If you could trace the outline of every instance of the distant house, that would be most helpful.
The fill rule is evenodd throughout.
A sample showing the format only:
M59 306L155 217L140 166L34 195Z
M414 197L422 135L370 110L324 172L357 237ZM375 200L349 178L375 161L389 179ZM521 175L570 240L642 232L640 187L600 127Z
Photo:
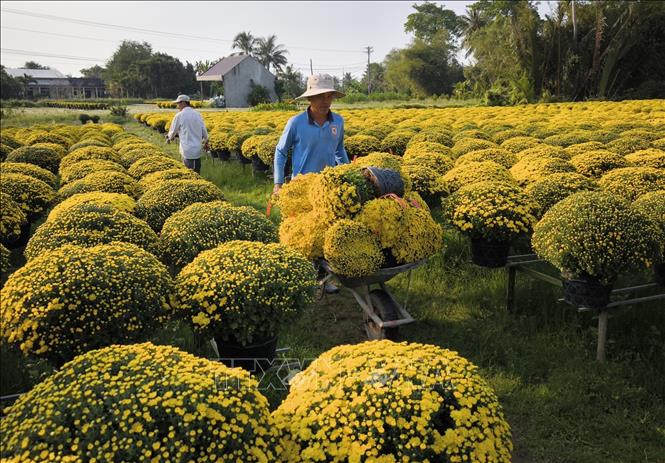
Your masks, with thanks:
M68 99L75 98L79 99L98 98L106 96L104 81L98 78L75 78L66 76L56 69L37 69L15 68L5 68L6 72L14 78L21 77L28 75L31 79L26 88L26 98L33 98Z
M197 81L210 81L223 82L224 90L224 96L227 107L249 107L248 96L253 85L259 85L265 87L268 91L272 101L277 101L277 96L275 90L275 76L266 69L254 56L242 54L225 57L205 72L197 77Z

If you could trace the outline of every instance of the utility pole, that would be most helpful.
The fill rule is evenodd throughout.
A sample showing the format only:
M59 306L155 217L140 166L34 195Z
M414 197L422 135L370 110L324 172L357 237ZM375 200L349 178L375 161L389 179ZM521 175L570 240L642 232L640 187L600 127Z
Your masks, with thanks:
M369 46L368 45L365 49L367 53L368 57L367 67L368 95L371 93L371 89L370 68L370 55L373 51L373 47Z
M310 72L312 76L313 74L313 68L312 59L310 59Z

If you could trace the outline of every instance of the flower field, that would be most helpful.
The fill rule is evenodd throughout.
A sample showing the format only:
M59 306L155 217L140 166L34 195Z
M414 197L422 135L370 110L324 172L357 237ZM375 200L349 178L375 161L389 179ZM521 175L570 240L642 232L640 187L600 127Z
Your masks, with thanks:
M603 282L651 283L665 253L665 104L664 100L534 105L508 108L392 109L343 110L346 148L353 163L294 178L270 198L272 157L282 129L292 112L204 112L212 151L199 176L179 163L175 146L166 147L157 132L168 130L172 113L138 114L127 124L1 126L0 268L0 347L30 387L7 392L3 373L3 393L24 392L0 419L2 461L246 461L453 462L658 461L664 453L665 391L665 316L655 303L618 313L607 366L593 363L593 314L578 314L555 303L560 294L529 281L518 284L522 313L510 314L503 309L504 273L468 263L472 244L504 245L514 253L534 251L567 279L591 277ZM400 299L410 293L409 308L419 321L401 331L401 341L365 341L359 331L361 312L345 294L316 300L315 259L325 259L339 276L369 276L382 268L427 260L409 282L403 274L390 281ZM309 360L291 380L289 391L271 392L261 377L214 361L208 338L244 345L272 337L292 349L286 356ZM402 181L400 194L379 194L369 174L394 171ZM269 201L278 212L263 214Z

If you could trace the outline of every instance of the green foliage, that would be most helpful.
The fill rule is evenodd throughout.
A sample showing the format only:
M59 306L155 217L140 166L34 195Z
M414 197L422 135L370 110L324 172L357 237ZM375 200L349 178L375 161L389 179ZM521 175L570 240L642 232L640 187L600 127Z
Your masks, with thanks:
M256 85L252 84L251 89L247 97L248 104L251 106L255 106L262 103L271 103L270 94L267 88L260 85Z

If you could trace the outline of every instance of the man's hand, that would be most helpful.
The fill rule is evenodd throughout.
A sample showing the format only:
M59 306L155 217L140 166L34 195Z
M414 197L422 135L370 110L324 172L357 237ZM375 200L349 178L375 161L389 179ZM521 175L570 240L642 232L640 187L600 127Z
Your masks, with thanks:
M171 142L171 140L167 134L165 137L167 145L168 144L172 143Z
M203 146L204 150L206 151L210 151L209 141L206 141Z
M282 184L275 184L273 190L273 194L274 196L278 196L282 186Z

